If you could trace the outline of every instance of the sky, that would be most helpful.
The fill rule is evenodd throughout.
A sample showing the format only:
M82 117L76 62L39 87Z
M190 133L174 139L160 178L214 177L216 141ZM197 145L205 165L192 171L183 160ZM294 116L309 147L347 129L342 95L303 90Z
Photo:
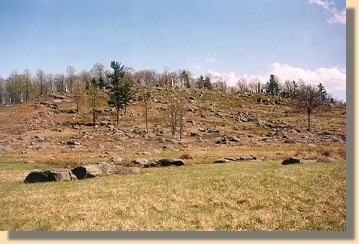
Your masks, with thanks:
M112 0L21 0L1 0L0 5L0 77L5 79L14 71L22 72L28 68L34 76L38 68L48 73L66 73L66 67L72 65L78 73L84 70L90 71L95 63L102 63L109 70L111 61L115 60L137 71L147 69L162 72L166 66L170 72L180 69L189 70L194 76L207 75L221 76L228 80L228 85L235 85L238 80L244 77L248 80L258 78L264 85L271 74L275 74L281 81L302 79L309 84L323 84L328 92L336 99L346 100L346 0L176 0Z

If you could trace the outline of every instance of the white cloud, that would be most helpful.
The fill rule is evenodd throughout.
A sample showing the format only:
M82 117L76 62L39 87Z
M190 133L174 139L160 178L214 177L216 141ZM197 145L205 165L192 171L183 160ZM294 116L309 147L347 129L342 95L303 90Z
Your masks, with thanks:
M270 65L270 71L266 74L250 74L252 75L245 74L241 75L237 75L233 72L226 73L209 70L208 73L213 77L221 77L227 81L228 86L236 86L237 82L240 78L245 78L249 81L257 80L264 84L269 80L270 74L274 74L279 78L282 83L287 79L292 80L299 81L301 78L305 83L310 84L317 85L321 82L325 87L327 92L331 94L335 97L337 93L341 96L345 96L339 98L345 100L346 84L346 68L340 69L334 67L328 68L323 67L316 69L312 70L295 67L286 64L282 64L275 62Z
M327 21L329 23L338 23L345 24L346 22L346 9L344 6L343 10L339 11L335 6L335 5L334 1L329 2L328 0L309 0L310 4L316 4L322 7L323 8L332 15Z
M317 85L317 84L321 83L325 86L327 91L330 93L341 91L346 91L346 69L340 69L332 67L333 68L320 68L313 70L308 70L300 68L290 66L285 64L274 63L270 66L272 67L271 73L279 77L281 81L290 80L294 80L298 81L300 79L304 80L306 83L311 84Z
M209 70L208 73L210 76L215 77L220 77L227 81L227 84L230 86L235 86L240 77L238 76L233 72L228 73L222 72L220 72Z
M340 23L345 24L346 22L346 9L344 9L340 12L336 13L333 14L335 15L328 20L326 20L330 23Z

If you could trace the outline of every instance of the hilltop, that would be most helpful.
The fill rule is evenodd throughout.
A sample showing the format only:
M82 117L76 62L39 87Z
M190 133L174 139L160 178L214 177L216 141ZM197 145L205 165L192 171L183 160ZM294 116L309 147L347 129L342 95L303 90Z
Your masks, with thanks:
M225 156L254 156L258 159L273 160L281 160L287 157L295 156L305 160L314 160L324 157L330 157L336 160L345 160L346 150L346 112L345 105L332 105L330 110L313 112L312 117L312 126L310 131L307 130L306 115L295 111L291 99L282 99L254 93L232 93L195 89L184 89L169 87L150 87L151 96L148 107L149 132L146 134L144 103L141 98L145 88L136 87L135 97L128 107L126 114L121 113L119 125L116 125L116 111L107 105L107 93L101 93L98 99L96 109L96 125L92 125L92 117L90 95L85 93L78 96L69 93L52 95L35 99L23 104L0 106L0 162L8 162L43 163L62 166L75 165L103 161L128 164L135 158L156 159L162 157L189 157L186 161L190 164L199 164L212 163L217 158ZM185 108L183 139L179 140L178 130L174 138L171 134L169 118L169 105L180 98ZM79 101L79 111L77 111L77 101Z

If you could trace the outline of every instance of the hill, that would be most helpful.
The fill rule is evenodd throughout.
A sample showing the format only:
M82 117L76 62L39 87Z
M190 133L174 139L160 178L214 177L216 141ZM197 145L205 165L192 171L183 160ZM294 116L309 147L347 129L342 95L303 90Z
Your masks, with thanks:
M216 91L193 89L182 89L170 87L158 87L148 88L151 95L148 107L148 118L149 132L146 131L144 103L142 97L145 88L137 87L133 101L129 105L126 114L121 113L119 125L116 125L116 111L107 105L107 96L104 92L98 96L96 110L96 126L92 124L91 96L87 94L76 95L70 94L60 94L39 98L23 104L0 107L0 161L8 163L24 162L29 163L43 163L62 166L82 164L103 161L111 162L115 158L122 158L121 164L130 164L133 159L138 158L155 159L165 157L180 157L186 154L191 154L188 164L198 164L212 163L217 158L225 156L242 156L255 155L257 159L274 160L281 160L287 157L295 156L305 160L313 160L324 157L330 157L336 160L345 160L346 152L346 114L345 105L332 105L330 110L313 112L311 131L307 130L306 115L295 110L290 99L280 99L259 94L245 93L224 93ZM179 131L172 137L169 116L170 105L180 99L185 109L183 138L179 140Z

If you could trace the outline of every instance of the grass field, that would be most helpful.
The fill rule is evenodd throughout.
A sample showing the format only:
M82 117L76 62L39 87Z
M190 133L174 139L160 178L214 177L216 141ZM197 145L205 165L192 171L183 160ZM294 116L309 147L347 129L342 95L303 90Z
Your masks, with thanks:
M83 230L87 231L96 230L249 230L307 230L340 231L346 230L346 172L345 161L338 161L331 163L318 163L308 160L299 165L282 166L279 161L237 162L222 164L195 164L178 167L143 169L139 175L115 175L78 181L26 184L22 182L29 170L49 167L45 165L1 163L0 168L0 206L1 210L0 229L9 231L22 230L56 230Z

